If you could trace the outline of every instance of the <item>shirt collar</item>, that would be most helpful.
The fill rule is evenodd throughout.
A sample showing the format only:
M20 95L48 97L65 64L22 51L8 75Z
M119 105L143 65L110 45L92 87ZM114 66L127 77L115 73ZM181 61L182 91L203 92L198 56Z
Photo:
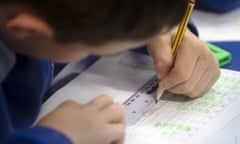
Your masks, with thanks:
M1 39L0 38L0 84L3 81L13 67L15 63L16 59L16 57L15 53L13 53L10 49L9 50Z

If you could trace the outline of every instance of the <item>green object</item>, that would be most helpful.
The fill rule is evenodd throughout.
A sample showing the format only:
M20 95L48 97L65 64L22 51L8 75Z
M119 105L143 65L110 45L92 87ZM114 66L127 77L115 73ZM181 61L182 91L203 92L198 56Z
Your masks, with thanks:
M227 51L217 46L207 42L208 43L206 43L213 53L217 59L219 63L219 66L222 67L230 63L232 58L231 53L230 53Z

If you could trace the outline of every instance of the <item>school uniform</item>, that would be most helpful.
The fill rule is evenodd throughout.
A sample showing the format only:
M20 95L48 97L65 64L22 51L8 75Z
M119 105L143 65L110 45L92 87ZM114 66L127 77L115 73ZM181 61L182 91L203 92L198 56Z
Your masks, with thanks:
M46 99L44 94L49 86L52 80L53 75L53 71L52 66L50 62L34 58L16 54L9 50L6 46L3 41L0 41L0 105L0 143L3 144L28 144L49 144L53 143L62 144L71 144L70 140L62 134L52 129L47 128L43 127L31 127L33 123L36 119L39 113L42 102Z
M53 143L60 144L70 144L71 142L65 135L52 129L43 127L36 126L32 126L38 115L40 110L41 104L49 97L45 94L52 80L53 76L53 67L49 61L42 60L31 57L16 54L6 47L5 43L0 40L0 119L0 144L22 144L20 143L29 144L49 144ZM190 30L197 35L197 30L192 22L190 22L189 25ZM203 2L203 5L210 5L209 0L199 0ZM225 11L235 7L232 5L226 8L221 9ZM238 5L240 0L229 0L226 2L233 1ZM221 0L217 0L217 2L219 5Z

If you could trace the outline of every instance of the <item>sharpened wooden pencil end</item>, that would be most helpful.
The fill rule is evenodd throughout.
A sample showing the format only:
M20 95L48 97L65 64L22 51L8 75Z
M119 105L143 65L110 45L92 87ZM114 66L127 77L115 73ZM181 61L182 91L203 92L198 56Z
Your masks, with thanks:
M156 102L158 103L160 99L164 92L164 89L160 87L158 87L157 92Z

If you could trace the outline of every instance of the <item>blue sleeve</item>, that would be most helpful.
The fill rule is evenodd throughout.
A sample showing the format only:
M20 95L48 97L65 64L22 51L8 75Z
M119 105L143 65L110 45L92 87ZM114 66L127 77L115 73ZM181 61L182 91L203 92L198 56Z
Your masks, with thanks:
M240 7L240 0L197 0L197 7L202 9L215 12L220 13L228 12L229 11L234 9L238 7Z
M1 120L0 127L0 144L54 144L52 143L61 144L72 144L72 142L63 134L53 129L37 126L39 127L34 127L26 128L16 129L10 119L11 119L10 113L8 113L7 104L3 101L5 100L4 95L4 93L0 85L0 116Z
M192 19L191 18L188 24L188 27L192 33L193 33L197 36L199 36L199 34L197 28Z
M35 127L31 128L25 129L24 130L14 133L8 137L3 141L3 143L1 141L1 144L55 144L72 144L72 143L67 137L60 133L52 129L43 127Z

